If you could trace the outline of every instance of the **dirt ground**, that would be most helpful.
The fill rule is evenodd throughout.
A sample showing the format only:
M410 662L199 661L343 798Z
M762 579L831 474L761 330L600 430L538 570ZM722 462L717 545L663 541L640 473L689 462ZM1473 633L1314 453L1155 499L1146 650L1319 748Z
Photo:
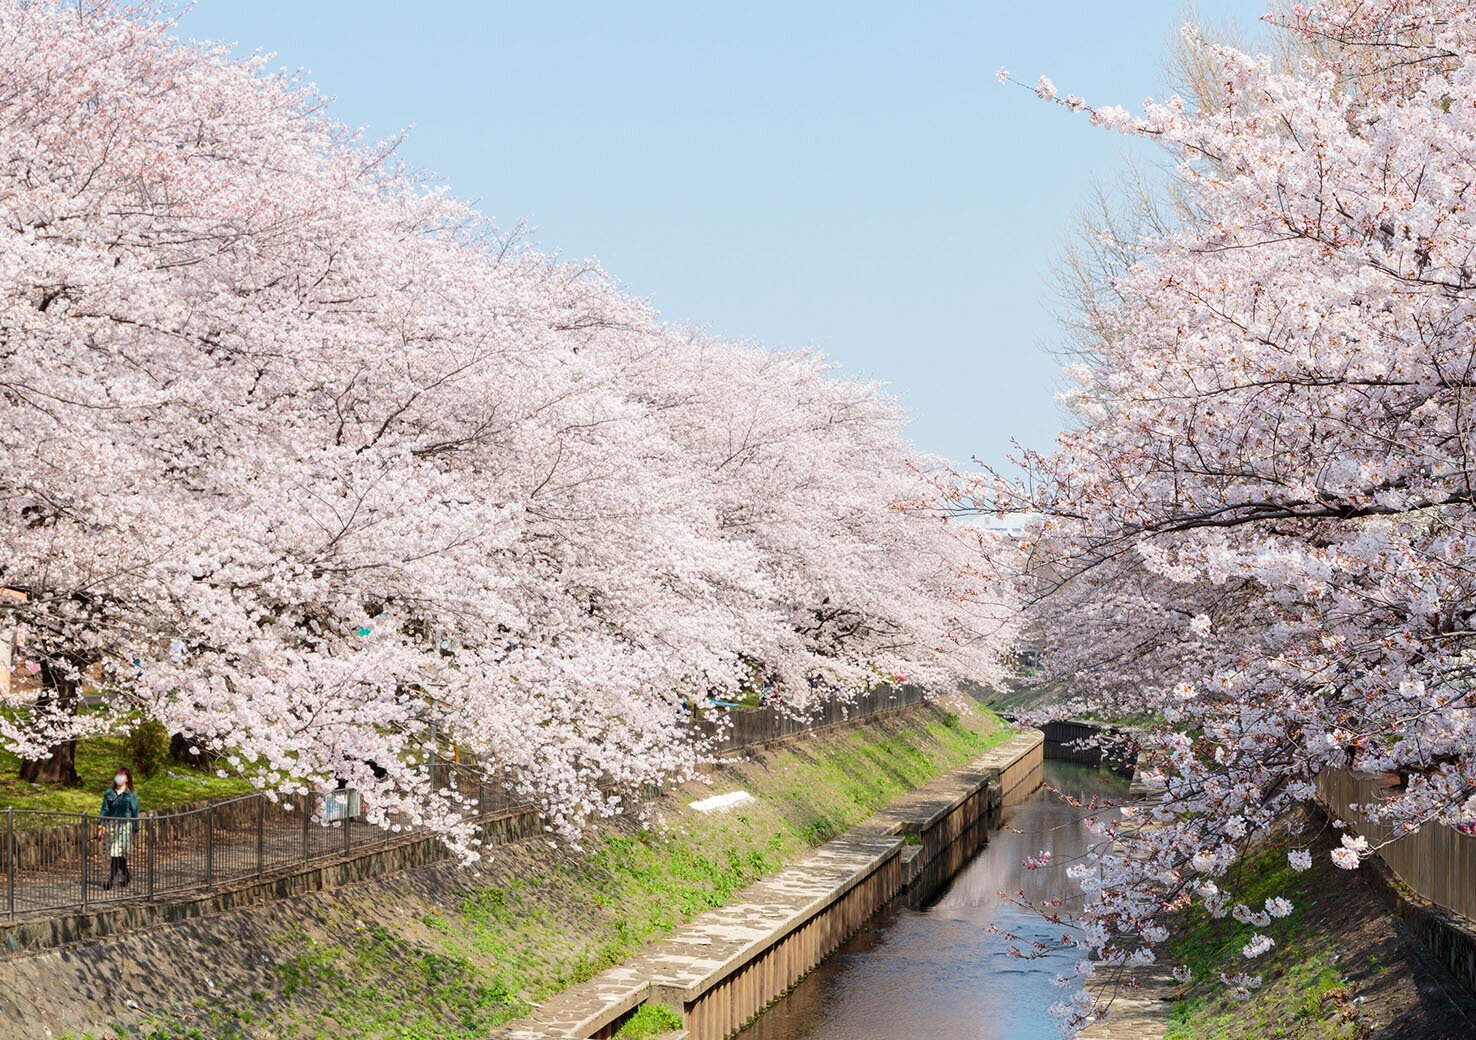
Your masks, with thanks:
M1354 1021L1367 1026L1366 1036L1380 1040L1471 1040L1476 1037L1476 999L1440 964L1421 939L1388 909L1377 887L1382 884L1372 870L1359 870L1353 879L1328 877L1314 897L1321 916L1320 928L1334 946L1338 965L1351 990ZM1329 864L1321 869L1328 872L1337 870Z

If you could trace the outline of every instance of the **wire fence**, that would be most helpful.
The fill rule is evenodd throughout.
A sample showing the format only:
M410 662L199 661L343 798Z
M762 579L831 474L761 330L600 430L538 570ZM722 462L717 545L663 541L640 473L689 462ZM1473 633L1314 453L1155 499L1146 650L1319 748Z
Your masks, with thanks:
M2 819L4 847L0 865L4 872L0 898L8 919L91 909L125 901L196 893L361 855L424 838L430 831L405 818L392 818L383 824L367 822L363 800L357 791L339 790L323 793L266 795L254 793L187 809L150 811L131 821L95 814L5 808ZM707 740L716 754L849 722L926 700L920 689L906 686L871 690L848 702L829 700L801 714L783 705L696 715L686 723L694 738ZM483 782L450 761L433 764L433 785L438 791L452 786L467 801L462 810L479 823L534 811L534 805L500 786Z

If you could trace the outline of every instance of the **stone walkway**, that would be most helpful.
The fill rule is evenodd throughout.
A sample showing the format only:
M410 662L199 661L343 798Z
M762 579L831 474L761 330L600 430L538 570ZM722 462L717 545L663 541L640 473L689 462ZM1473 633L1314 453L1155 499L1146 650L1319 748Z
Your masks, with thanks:
M866 876L902 846L901 837L854 837L846 835L827 843L809 857L772 878L745 888L730 905L704 913L669 939L615 967L556 995L529 1017L492 1033L497 1040L535 1040L553 1037L587 1037L646 1000L654 990L701 991L706 982L721 977L748 960L755 947L769 944L775 934L804 922L829 903L835 890Z
M1158 963L1123 969L1123 987L1111 998L1109 1015L1103 1020L1090 1024L1078 1036L1084 1040L1160 1040L1167 1034L1178 985L1171 975L1171 965L1162 958Z
M1090 1025L1078 1035L1085 1040L1161 1040L1167 1033L1179 984L1171 976L1172 964L1166 953L1162 953L1155 964L1125 968L1121 975L1122 987L1111 1000L1109 1017ZM1135 800L1156 797L1156 793L1138 779L1145 763L1140 762L1129 791L1129 797Z

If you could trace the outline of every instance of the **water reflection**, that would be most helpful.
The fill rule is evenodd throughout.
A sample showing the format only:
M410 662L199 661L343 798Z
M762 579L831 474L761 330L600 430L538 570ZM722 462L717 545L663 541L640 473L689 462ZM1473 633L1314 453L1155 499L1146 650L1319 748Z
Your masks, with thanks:
M1020 935L1023 941L1055 939L1061 930L999 898L998 891L1024 891L1028 899L1039 900L1075 890L1064 874L1064 862L1083 851L1092 837L1080 821L1081 812L1043 791L1024 804L1007 811L1001 828L933 903L921 909L897 908L875 916L858 934L743 1033L743 1040L902 1040L915 1037L942 1040L1046 1040L1059 1035L1044 1010L1063 996L1051 980L1072 963L1072 955L1058 952L1030 961L1008 956L1009 941L988 931L990 924ZM1046 784L1079 795L1122 796L1127 781L1086 767L1047 762ZM1033 872L1020 868L1022 858L1048 849L1061 867Z

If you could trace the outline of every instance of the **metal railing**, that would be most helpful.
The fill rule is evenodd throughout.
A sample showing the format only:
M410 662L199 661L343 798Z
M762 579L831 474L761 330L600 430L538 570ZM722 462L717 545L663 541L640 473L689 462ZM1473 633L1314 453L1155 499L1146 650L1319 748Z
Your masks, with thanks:
M702 714L688 722L689 729L709 740L712 750L719 754L842 724L891 710L923 703L928 697L922 688L909 685L875 687L849 700L829 698L818 702L806 710L797 711L783 705Z
M358 792L341 790L320 794L249 794L193 808L146 812L137 821L101 820L97 814L5 808L0 816L4 845L0 866L4 871L0 906L11 921L23 916L89 909L129 900L202 892L329 861L346 859L424 838L430 831L403 819L391 819L389 827L367 822ZM713 752L722 753L852 721L926 700L921 690L906 687L874 689L846 703L831 700L800 716L783 706L701 713L686 723L695 738L708 739ZM478 824L531 811L535 806L499 786L482 782L452 762L438 762L433 769L434 788L453 786L470 803L461 809ZM111 859L116 851L126 851L127 876L113 873Z
M339 860L425 837L427 829L398 820L398 827L367 823L357 791L335 791L324 794L249 794L186 810L148 812L133 820L100 817L96 814L6 808L0 821L3 832L3 906L8 919L41 912L86 909L115 902L211 889L332 860ZM463 780L459 787L472 801L469 814L479 821L530 809L501 788ZM437 779L444 786L454 765L440 764ZM115 853L125 854L126 874L112 867Z

